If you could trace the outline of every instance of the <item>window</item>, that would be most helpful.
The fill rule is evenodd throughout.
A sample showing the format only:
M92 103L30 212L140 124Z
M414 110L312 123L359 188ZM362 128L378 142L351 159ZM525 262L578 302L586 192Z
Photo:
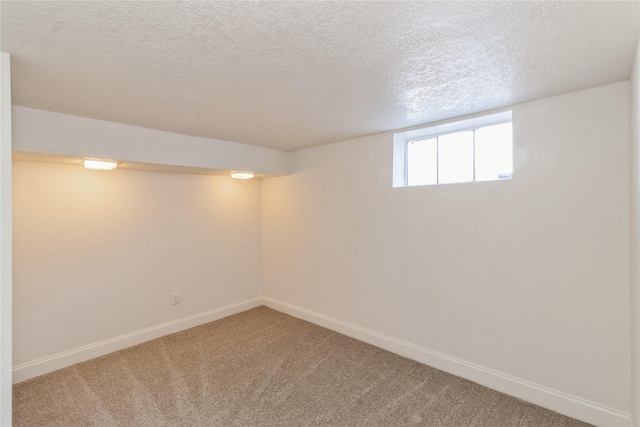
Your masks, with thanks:
M511 111L401 133L394 135L394 187L500 180L508 180L512 178L513 166L512 154L513 150L512 138Z

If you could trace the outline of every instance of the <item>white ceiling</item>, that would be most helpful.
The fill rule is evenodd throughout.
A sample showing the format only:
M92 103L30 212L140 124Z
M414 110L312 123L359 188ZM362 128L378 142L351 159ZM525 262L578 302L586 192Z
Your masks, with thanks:
M437 120L628 79L638 41L640 14L638 2L269 2L123 2L107 1L61 2L1 1L1 50L12 54L13 104L193 135L214 138L285 150L292 150Z

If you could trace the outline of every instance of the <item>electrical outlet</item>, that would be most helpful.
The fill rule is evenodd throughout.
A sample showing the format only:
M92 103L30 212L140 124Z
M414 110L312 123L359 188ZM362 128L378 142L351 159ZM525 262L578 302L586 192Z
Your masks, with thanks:
M172 296L172 304L175 305L180 303L180 293L173 293Z

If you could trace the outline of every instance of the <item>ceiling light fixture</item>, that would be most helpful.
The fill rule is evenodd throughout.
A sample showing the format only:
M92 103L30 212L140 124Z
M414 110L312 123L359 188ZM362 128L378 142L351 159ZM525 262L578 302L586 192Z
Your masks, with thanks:
M254 178L255 174L251 172L235 172L231 174L231 177L235 179L249 179Z
M84 160L84 167L88 169L105 170L112 170L116 168L117 166L117 162L108 161L88 160Z

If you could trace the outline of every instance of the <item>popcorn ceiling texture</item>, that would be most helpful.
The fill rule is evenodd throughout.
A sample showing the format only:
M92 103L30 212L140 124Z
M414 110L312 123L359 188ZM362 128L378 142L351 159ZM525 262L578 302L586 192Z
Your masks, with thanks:
M193 135L216 138L286 150L297 149L423 123L628 79L638 41L639 2L127 2L105 1L77 2L25 2L1 1L2 51L12 54L13 104Z

